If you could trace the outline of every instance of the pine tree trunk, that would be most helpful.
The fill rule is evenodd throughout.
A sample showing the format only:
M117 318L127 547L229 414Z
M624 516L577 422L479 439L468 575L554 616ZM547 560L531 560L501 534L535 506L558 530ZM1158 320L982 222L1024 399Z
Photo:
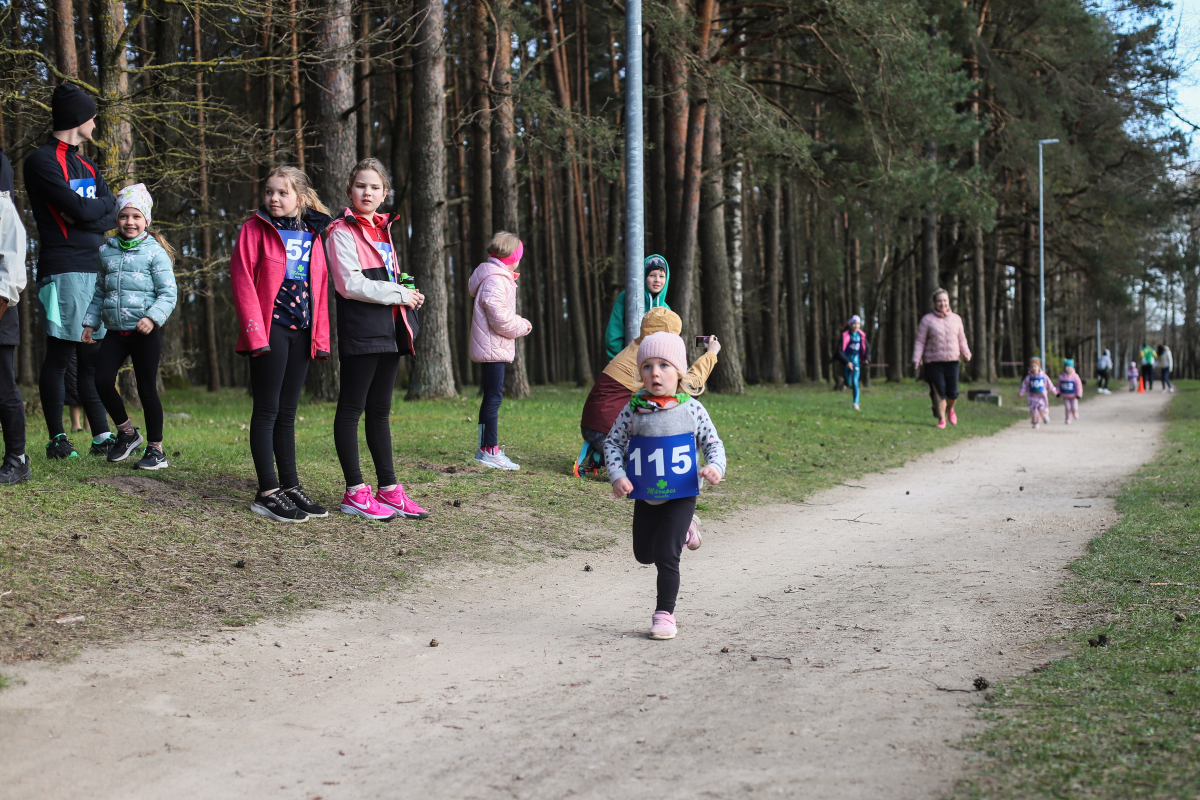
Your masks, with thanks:
M56 65L59 71L70 77L78 77L78 60L76 47L75 32L74 5L72 0L53 0L53 12L56 50Z
M712 112L706 118L703 152L705 179L701 186L703 217L700 233L703 262L702 281L704 323L705 333L717 335L723 345L718 364L708 383L715 392L744 393L741 358L736 343L738 322L733 301L726 249L724 211L724 186L722 164L722 133L720 116Z
M782 278L780 254L781 190L778 177L774 177L771 184L765 188L766 205L763 216L764 290L762 294L763 302L762 320L763 328L763 381L781 384L784 380L782 352L782 337L785 332L780 315L781 304L780 299Z
M345 188L357 158L357 125L354 82L354 26L352 0L328 0L316 30L316 47L320 57L315 72L317 124L322 136L320 169L315 180L319 193L335 215L347 204ZM337 308L333 278L330 271L327 288L330 343L330 359L311 363L306 383L313 400L331 402L337 401L340 384L340 364L337 339Z
M445 258L446 185L445 120L445 6L438 0L418 0L415 11L420 21L416 35L412 89L413 97L413 116L411 156L412 228L411 259L417 284L427 299L421 315L421 333L417 340L416 354L407 397L411 399L455 396L448 326L449 304Z
M787 350L785 362L787 383L801 383L805 379L804 360L805 343L803 334L804 324L804 306L802 296L801 241L798 228L798 191L794 182L790 181L784 189L784 202L783 225L787 234L785 238L785 274L787 294L786 302L787 338Z
M918 310L922 316L927 310L932 310L932 294L939 286L938 229L937 210L929 203L923 210L922 218L921 259L922 273L922 295L919 299ZM937 162L937 147L935 141L929 140L925 144L926 158L932 162Z

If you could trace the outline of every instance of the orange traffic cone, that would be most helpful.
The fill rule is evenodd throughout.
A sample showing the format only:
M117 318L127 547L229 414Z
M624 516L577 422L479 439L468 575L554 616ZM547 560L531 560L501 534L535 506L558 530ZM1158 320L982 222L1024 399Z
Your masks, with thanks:
M1143 378L1139 376L1138 383L1138 393L1144 393L1145 391L1144 385Z

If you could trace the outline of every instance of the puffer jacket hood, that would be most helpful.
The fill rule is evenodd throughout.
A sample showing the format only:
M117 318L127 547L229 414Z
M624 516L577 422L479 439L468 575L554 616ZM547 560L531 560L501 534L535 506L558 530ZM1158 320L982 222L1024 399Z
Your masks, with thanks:
M496 259L490 259L479 265L469 279L468 290L475 298L469 344L469 358L476 363L512 362L515 356L515 339L528 334L532 327L531 322L515 314L516 298L516 275Z
M133 330L143 317L151 319L158 327L163 326L173 311L177 301L177 290L171 259L162 246L152 236L148 235L131 249L122 249L118 237L110 237L99 250L100 269L96 277L95 290L82 324L93 329L99 328L102 323L111 330L124 331Z
M662 269L665 274L665 281L663 287L656 295L652 296L648 288L645 288L645 298L644 311L659 307L669 308L666 303L666 298L669 290L670 276L670 269L667 260L662 255L654 254L644 258L644 264L643 287L647 286L645 279L652 269Z

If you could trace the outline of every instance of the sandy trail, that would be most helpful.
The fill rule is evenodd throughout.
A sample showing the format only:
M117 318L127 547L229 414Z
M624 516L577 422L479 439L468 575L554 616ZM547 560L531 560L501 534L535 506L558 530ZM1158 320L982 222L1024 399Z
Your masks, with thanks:
M786 796L813 798L933 798L949 788L963 766L954 744L975 727L972 694L937 691L1019 673L1055 654L1071 613L1056 603L1065 565L1116 518L1107 495L1157 448L1164 396L1121 393L1089 400L1078 425L1053 424L1033 433L1027 423L928 455L903 468L826 491L804 505L761 508L705 528L704 547L684 556L679 639L661 643L645 640L655 591L653 568L638 566L624 548L531 567L439 576L394 604L365 604L229 633L145 641L89 651L67 666L28 665L17 670L26 683L0 693L0 796L7 798L590 798Z

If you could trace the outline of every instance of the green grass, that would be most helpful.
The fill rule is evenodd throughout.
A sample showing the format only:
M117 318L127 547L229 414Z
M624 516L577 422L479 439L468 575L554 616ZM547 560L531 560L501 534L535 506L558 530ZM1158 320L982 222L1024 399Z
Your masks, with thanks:
M1117 508L1124 515L1118 525L1092 542L1086 555L1073 564L1074 578L1067 591L1068 601L1081 605L1095 622L1074 632L1076 652L1034 674L1006 683L993 692L981 713L998 723L970 742L979 761L976 773L957 788L955 798L1179 798L1200 796L1200 385L1183 381L1168 411L1169 424L1162 452L1119 492ZM1108 646L1088 646L1104 634Z
M243 625L271 615L358 598L411 584L432 566L454 561L483 566L567 556L625 542L633 504L613 500L607 483L575 479L569 471L581 443L578 426L585 390L543 386L525 401L506 401L501 411L501 440L522 465L520 473L485 471L473 466L478 397L406 403L398 392L391 419L398 478L432 517L420 522L371 523L339 515L298 525L280 525L257 518L247 510L256 485L246 436L251 402L244 391L175 390L162 397L168 415L164 443L172 466L150 474L88 457L48 463L41 454L45 421L38 415L28 421L35 480L4 492L0 510L0 595L0 643L0 660L67 656L85 642L131 635L154 626ZM923 383L866 388L860 414L851 409L848 395L823 387L761 388L739 397L707 395L703 399L727 445L730 467L726 482L703 495L701 507L710 518L751 503L800 500L823 488L867 472L901 465L914 456L973 435L988 435L1020 418L1013 385L1007 387L1006 408L964 403L961 425L944 431L934 429ZM344 487L332 440L332 404L304 403L296 432L302 480L312 497L336 507ZM361 446L365 478L375 483L365 445ZM55 620L80 615L86 619L68 626ZM75 434L74 442L86 453L87 435Z

